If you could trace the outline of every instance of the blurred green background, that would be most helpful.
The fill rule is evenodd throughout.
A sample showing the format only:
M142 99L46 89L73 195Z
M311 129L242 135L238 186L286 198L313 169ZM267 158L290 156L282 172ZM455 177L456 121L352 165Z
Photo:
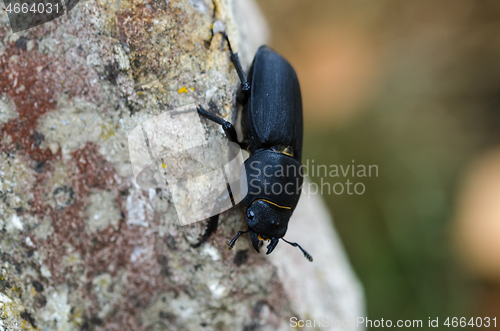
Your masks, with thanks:
M496 0L474 1L450 0L434 1L428 0L410 1L258 0L259 4L270 26L272 47L288 59L297 70L303 93L305 125L304 159L314 160L315 164L336 165L378 165L379 177L347 179L366 184L366 193L362 195L324 195L353 266L365 289L368 317L374 319L420 319L453 317L500 316L500 248L496 241L500 236L500 158L495 156L500 148L500 2ZM331 183L345 182L346 178L323 178ZM321 178L313 176L312 180L320 184Z

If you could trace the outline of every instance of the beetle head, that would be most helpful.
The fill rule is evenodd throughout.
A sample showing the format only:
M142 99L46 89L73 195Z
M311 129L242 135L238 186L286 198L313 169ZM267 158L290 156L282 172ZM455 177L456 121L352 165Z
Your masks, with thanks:
M280 238L284 236L287 230L288 222L292 213L291 208L281 207L266 200L256 200L247 208L246 215L246 220L249 227L251 241L254 248L259 253L259 245L261 240L269 240L270 242L267 248L267 254L270 254L276 247Z
M283 238L287 230L288 222L292 213L292 210L285 207L281 207L266 200L257 200L247 208L246 214L246 218L249 228L247 231L239 231L237 236L231 240L228 246L229 249L232 249L237 239L244 233L249 232L252 245L257 252L259 252L259 247L262 240L268 240L271 242L268 244L266 254L270 254L276 247L280 239L291 245L300 249L308 260L312 262L312 258L299 244L289 242Z
M266 200L257 200L249 206L246 211L246 219L249 229L266 240L274 237L279 238L283 237L286 233L289 220L292 214L292 210L287 208L280 207L271 203Z

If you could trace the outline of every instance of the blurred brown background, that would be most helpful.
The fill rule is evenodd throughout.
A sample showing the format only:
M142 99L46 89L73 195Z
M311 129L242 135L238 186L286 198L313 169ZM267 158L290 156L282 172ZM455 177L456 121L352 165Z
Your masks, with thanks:
M366 193L362 195L324 195L353 265L365 288L369 318L401 319L491 316L500 316L500 2L496 0L472 1L453 0L433 1L429 0L411 1L258 0L272 31L271 45L291 62L297 71L303 92L305 124L304 158L326 165L375 164L379 166L379 177L351 179L365 183ZM333 184L346 179L323 178ZM321 178L313 177L313 181L320 183Z

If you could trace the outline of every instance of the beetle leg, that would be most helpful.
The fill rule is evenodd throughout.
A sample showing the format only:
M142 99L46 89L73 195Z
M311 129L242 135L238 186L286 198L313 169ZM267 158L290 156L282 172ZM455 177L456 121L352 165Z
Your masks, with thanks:
M194 248L201 246L204 242L208 240L213 233L217 230L220 211L228 204L233 204L234 206L234 201L233 201L231 189L229 185L227 185L227 189L223 192L219 196L216 201L213 211L214 216L210 216L205 232L200 240L195 244L190 245Z
M302 248L299 244L290 242L286 240L283 238L281 238L282 240L291 245L295 247L297 247L303 252L304 256L307 259L311 262L313 261L313 257Z
M249 84L246 76L244 71L243 70L237 53L234 53L232 49L231 44L227 35L225 31L224 31L222 32L221 32L226 40L230 52L231 60L231 61L235 67L241 83L241 90L246 97L250 94L250 84Z
M222 126L223 129L229 141L238 144L242 149L246 149L247 147L245 143L240 143L237 138L237 134L233 124L207 111L200 105L199 105L197 109L198 113L202 116Z
M202 237L196 244L192 244L191 247L196 248L197 248L210 238L211 235L216 231L218 226L219 214L218 214L211 217L210 218L207 224L207 226L205 232Z

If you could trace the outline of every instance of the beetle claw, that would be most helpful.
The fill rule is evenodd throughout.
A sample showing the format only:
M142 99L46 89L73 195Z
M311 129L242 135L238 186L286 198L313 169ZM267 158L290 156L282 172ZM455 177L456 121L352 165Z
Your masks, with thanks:
M274 237L270 239L270 243L267 247L267 251L266 254L270 254L275 248L277 245L279 241L279 239Z
M259 253L259 243L260 241L258 237L258 234L252 231L251 230L250 235L251 241L253 246L255 250Z

